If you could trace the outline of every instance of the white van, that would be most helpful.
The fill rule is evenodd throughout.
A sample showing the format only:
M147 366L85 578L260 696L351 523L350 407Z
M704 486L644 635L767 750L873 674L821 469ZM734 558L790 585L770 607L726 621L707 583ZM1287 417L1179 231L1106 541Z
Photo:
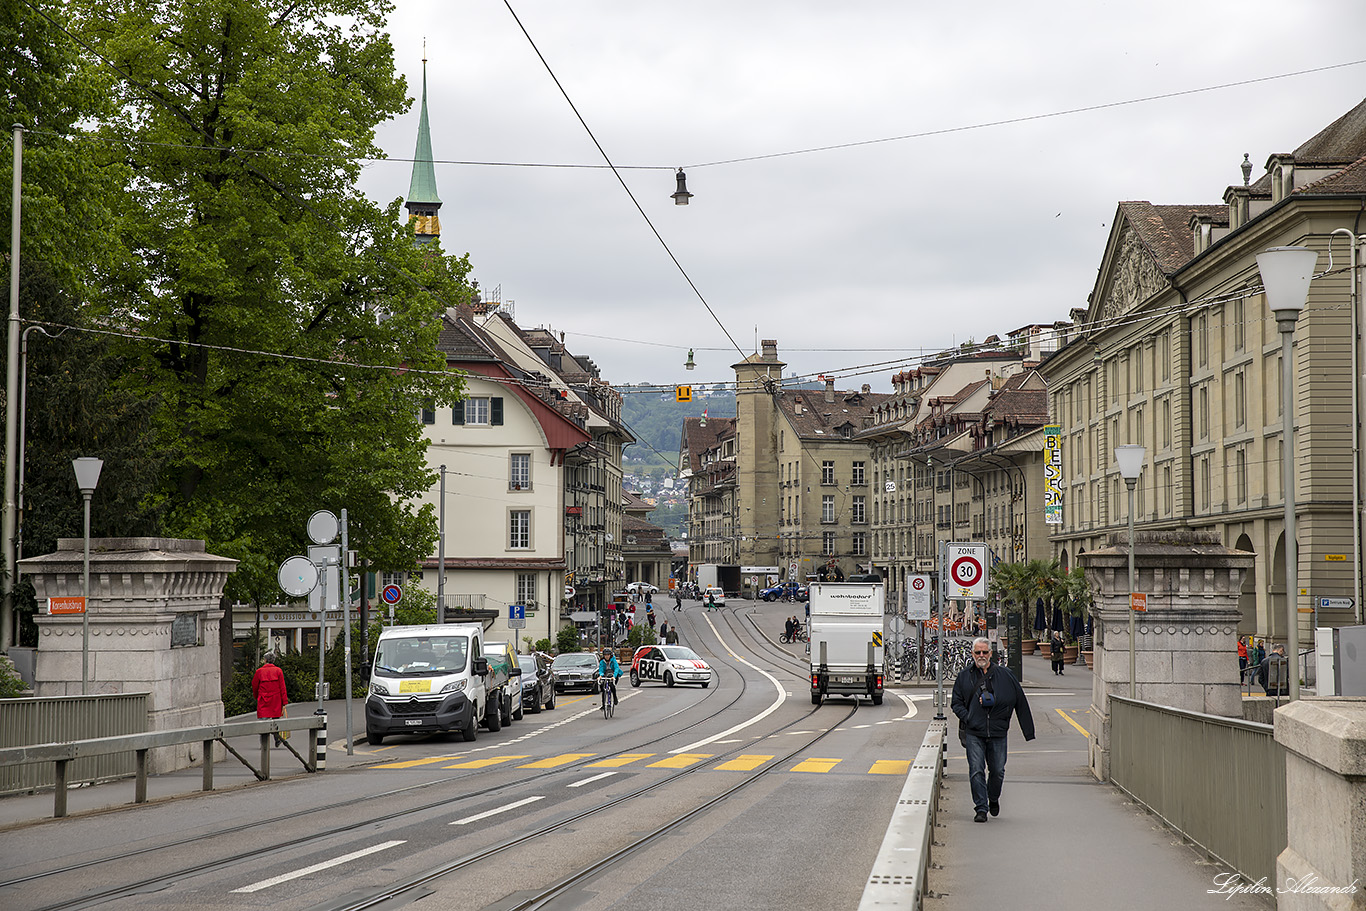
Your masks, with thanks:
M497 692L503 681L489 681L490 670L483 643L483 627L477 624L445 624L439 625L390 627L382 630L375 645L365 709L367 742L378 746L386 736L402 733L460 732L466 742L476 740L478 723L484 722L492 732L502 727L496 698L490 707L490 692Z

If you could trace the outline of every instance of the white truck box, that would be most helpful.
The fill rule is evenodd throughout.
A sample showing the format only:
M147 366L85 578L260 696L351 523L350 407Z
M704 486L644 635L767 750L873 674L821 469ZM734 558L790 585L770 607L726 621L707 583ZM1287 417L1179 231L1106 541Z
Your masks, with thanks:
M879 582L811 583L810 588L809 655L812 703L818 706L827 695L869 696L875 705L882 704L884 688L883 663L884 654L883 639L884 585Z

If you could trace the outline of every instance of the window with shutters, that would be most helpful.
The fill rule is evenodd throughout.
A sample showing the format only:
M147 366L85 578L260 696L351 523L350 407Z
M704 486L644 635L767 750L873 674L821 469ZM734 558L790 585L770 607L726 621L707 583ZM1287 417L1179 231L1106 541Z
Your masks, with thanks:
M503 397L471 397L453 407L453 423L458 425L477 426L499 426L503 424Z

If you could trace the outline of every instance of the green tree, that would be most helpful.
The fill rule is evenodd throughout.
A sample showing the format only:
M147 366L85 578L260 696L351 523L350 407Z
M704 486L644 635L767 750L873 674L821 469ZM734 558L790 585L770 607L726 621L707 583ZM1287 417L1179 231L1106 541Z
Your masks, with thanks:
M158 400L155 430L169 454L157 501L169 534L206 539L212 551L242 560L229 592L254 600L274 599L274 566L299 548L307 516L316 509L349 510L351 543L378 566L411 567L429 551L436 534L434 510L403 505L431 485L417 413L425 400L453 403L463 388L435 351L443 311L467 298L467 262L415 244L396 203L381 211L354 189L361 159L380 157L373 129L408 105L383 26L392 4L338 0L299 5L285 0L194 0L177 4L106 4L96 0L74 0L70 8L83 48L107 64L114 112L100 122L99 135L120 152L133 173L111 242L126 253L99 279L96 303L107 321L139 331L127 345L128 383Z

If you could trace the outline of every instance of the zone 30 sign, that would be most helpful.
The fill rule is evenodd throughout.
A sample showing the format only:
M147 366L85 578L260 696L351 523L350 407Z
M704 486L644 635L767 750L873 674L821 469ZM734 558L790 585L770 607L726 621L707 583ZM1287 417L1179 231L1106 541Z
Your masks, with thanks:
M943 598L948 599L973 600L987 600L987 548L985 544L960 543L949 542L944 545L940 571L943 582Z

